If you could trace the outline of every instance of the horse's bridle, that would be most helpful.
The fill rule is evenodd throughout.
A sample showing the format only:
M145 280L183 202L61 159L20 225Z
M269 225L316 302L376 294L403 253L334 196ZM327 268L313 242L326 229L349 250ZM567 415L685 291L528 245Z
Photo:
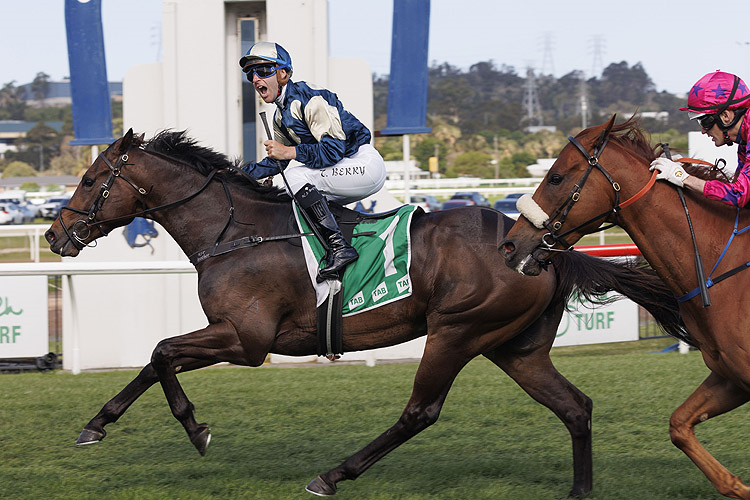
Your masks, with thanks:
M542 228L546 228L549 232L543 235L541 248L551 252L572 251L572 246L565 241L566 236L598 220L603 220L613 214L615 219L608 225L590 230L586 234L605 230L617 225L617 217L620 210L636 201L641 197L655 184L657 171L654 171L649 182L638 193L620 204L620 186L600 163L599 159L609 140L609 130L605 129L599 139L595 144L594 149L590 155L575 137L569 136L568 140L580 151L587 161L588 166L586 171L574 186L571 192L558 209L542 223ZM612 187L614 192L614 202L613 207L564 232L560 232L571 209L580 198L580 193L594 168L600 171L605 177ZM562 249L553 248L558 244L562 245Z
M62 207L58 218L65 233L76 248L80 250L88 245L85 241L90 235L90 226L96 226L103 235L107 237L108 233L101 224L118 220L146 215L161 210L185 203L199 194L205 189L218 171L214 169L206 178L205 183L195 192L182 199L160 206L142 210L136 213L104 220L96 220L97 213L101 210L104 203L109 197L111 189L116 179L122 179L138 192L145 207L144 197L151 191L140 187L122 173L123 167L133 163L128 163L131 148L127 148L124 154L120 155L113 166L103 152L99 154L99 158L106 164L110 171L108 178L102 185L96 198L88 210L77 209L67 206ZM85 216L87 218L77 220L69 229L65 224L62 217L63 209Z

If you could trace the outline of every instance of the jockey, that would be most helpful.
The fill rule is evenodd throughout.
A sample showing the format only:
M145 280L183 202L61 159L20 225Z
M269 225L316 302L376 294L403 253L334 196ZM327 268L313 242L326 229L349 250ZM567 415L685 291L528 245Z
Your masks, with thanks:
M697 120L702 132L710 137L716 146L737 144L738 165L732 182L728 183L717 180L706 181L687 174L681 165L666 158L658 158L651 163L651 170L660 170L656 178L666 180L676 185L703 193L705 197L738 207L745 207L750 201L750 169L748 139L750 135L750 113L746 113L750 103L750 90L739 77L729 73L717 71L705 75L691 88L688 99L688 105L679 109L687 112L690 120Z
M371 144L371 133L357 118L346 110L333 92L304 82L292 82L291 77L293 72L291 58L288 52L278 44L264 41L255 43L238 63L262 100L277 106L273 121L274 139L263 142L267 157L260 161L246 164L243 169L256 179L273 176L283 168L289 194L294 196L315 226L327 245L329 258L326 266L318 272L319 279L335 279L346 266L358 258L358 254L345 239L327 203L326 198L341 204L353 203L379 191L385 183L386 173L383 158ZM301 165L288 166L290 160L297 160Z

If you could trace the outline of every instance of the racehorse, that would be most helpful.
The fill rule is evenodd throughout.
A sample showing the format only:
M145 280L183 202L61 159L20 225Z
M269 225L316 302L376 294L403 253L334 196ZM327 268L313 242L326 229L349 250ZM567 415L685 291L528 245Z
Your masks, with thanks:
M195 421L193 408L176 377L180 373L223 362L249 366L262 365L269 352L287 355L315 355L317 347L314 290L307 277L302 249L291 239L273 239L290 231L291 199L281 190L244 178L226 156L201 146L181 132L164 131L149 141L129 131L103 151L84 175L71 200L45 234L53 252L74 257L87 245L139 215L159 222L188 256L224 240L229 241L249 236L263 237L263 243L202 260L197 264L199 297L209 323L206 328L162 341L155 347L149 364L84 427L76 444L96 443L105 437L105 426L121 417L130 405L154 383L160 382L172 412L202 456L211 438L207 424ZM574 291L593 298L613 289L643 305L674 334L681 332L677 304L659 278L649 270L580 255L561 258L552 272L536 278L521 276L504 267L496 245L514 221L493 210L482 207L414 215L411 229L412 261L412 296L343 319L345 352L395 345L427 334L426 345L407 406L395 424L346 461L312 480L305 489L320 496L333 495L340 480L356 478L383 456L436 421L455 376L472 359L482 354L512 377L530 396L553 411L568 428L573 442L574 470L573 497L587 494L592 485L591 428L592 402L553 367L548 355L569 296Z
M750 212L708 199L693 192L685 192L687 211L696 236L698 255L714 268L709 274L710 307L705 307L699 297L699 283L694 246L687 217L674 185L655 181L656 173L648 170L660 147L652 147L635 118L615 126L613 117L608 123L584 130L567 144L531 198L520 202L522 216L499 246L508 266L526 275L539 275L547 263L567 254L566 250L584 234L599 228L602 222L616 223L629 234L648 262L680 300L680 309L690 336L711 372L705 380L670 417L669 430L672 442L692 460L722 495L750 500L750 488L718 462L696 439L693 429L697 424L738 407L750 399L750 319L744 311L744 297L750 295L750 273L740 272L746 265L750 241L739 234L750 221ZM707 179L718 177L716 170L693 165L686 167L690 173Z

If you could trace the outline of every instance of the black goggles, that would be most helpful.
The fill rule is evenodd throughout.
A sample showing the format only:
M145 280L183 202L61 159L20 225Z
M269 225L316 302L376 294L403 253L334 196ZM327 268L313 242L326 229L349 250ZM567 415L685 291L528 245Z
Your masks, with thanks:
M697 120L700 126L704 130L710 130L716 122L716 114L706 115L699 118Z
M270 64L259 64L248 67L245 71L247 74L247 78L252 81L253 75L256 75L260 78L267 78L275 75L278 69L281 69L281 67L268 63Z

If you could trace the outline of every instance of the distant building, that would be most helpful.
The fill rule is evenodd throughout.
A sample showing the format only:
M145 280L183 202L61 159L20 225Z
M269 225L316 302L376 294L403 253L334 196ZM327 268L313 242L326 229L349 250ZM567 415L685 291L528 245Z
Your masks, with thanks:
M37 97L32 89L32 83L28 83L17 87L19 89L21 100L26 102L30 107L53 106L63 106L71 104L72 100L69 80L58 82L48 81L47 96L42 100ZM108 82L111 99L117 101L122 101L123 90L123 86L122 82Z
M640 118L648 118L663 122L667 122L669 118L669 112L665 111L652 112L648 111L640 112Z
M78 177L69 175L63 175L59 176L45 176L23 177L13 177L0 179L0 191L20 189L23 184L36 184L42 188L47 188L48 191L51 186L55 190L63 190L61 191L74 190L82 180Z
M417 165L416 160L402 161L385 161L386 171L386 178L391 181L396 180L403 180L408 168L408 174L410 179L424 179L430 177L430 172L420 169Z
M29 130L36 126L38 122L30 122L15 120L0 120L0 158L4 158L5 152L10 151L16 151L15 140L21 138L25 137ZM63 121L54 121L44 123L58 132L62 131Z
M556 160L556 158L539 158L535 164L526 166L529 173L532 177L544 177L551 167Z

